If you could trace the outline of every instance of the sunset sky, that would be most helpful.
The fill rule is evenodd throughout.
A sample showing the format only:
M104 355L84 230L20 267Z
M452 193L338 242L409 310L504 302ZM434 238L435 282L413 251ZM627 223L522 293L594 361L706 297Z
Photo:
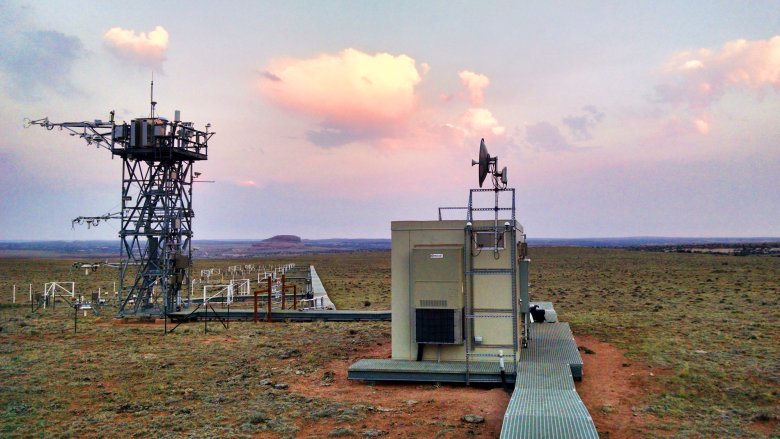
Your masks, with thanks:
M71 218L116 211L120 200L121 161L62 132L22 127L24 117L67 121L106 119L112 109L122 121L149 114L149 82L154 72L158 114L172 118L176 108L199 128L210 122L214 132L207 161L195 165L204 178L217 182L195 186L195 239L253 239L291 233L307 238L389 238L391 221L436 219L438 206L464 206L471 187L477 187L477 169L470 166L482 137L501 167L508 166L509 185L517 189L518 217L529 237L714 236L780 236L780 2L514 2L408 1L166 2L0 1L0 240L25 239L116 239L118 223L71 230Z

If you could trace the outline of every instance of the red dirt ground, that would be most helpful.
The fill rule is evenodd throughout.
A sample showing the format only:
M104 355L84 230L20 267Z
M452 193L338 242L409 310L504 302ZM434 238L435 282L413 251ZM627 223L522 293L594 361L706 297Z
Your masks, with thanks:
M358 436L368 428L385 433L389 437L439 437L452 438L472 436L499 437L503 417L510 395L500 388L489 389L451 385L377 383L372 386L366 383L346 380L347 367L359 358L390 358L391 347L389 342L374 348L357 353L353 359L333 361L320 371L290 385L291 391L304 395L340 401L347 406L360 404L373 407L366 418L352 426L333 420L299 425L301 437L322 437L339 427L348 427ZM576 338L579 346L593 350L593 355L582 352L585 374L584 380L575 385L593 418L600 435L611 439L632 438L645 430L644 426L655 419L636 408L642 397L656 389L654 381L659 371L627 360L620 349L589 336L581 336ZM469 424L461 420L462 416L471 413L485 417L483 424ZM322 376L325 371L335 372L332 383L322 382Z
M582 349L581 355L584 363L584 376L582 381L576 383L576 388L592 417L601 437L607 437L611 439L634 438L647 431L645 426L656 420L652 415L639 410L638 406L643 397L658 390L657 377L661 371L626 359L624 351L586 335L576 336L577 345ZM584 348L587 348L594 353L588 354Z
M335 422L331 423L303 424L299 433L301 437L324 437L336 427L350 427L358 436L368 428L386 433L388 437L433 437L452 438L470 436L498 437L503 417L510 395L500 388L486 389L445 384L439 387L429 384L408 384L377 383L372 386L366 383L346 380L347 367L359 358L389 358L391 350L390 342L361 353L355 358L331 362L321 373L313 374L294 384L290 384L291 391L304 395L337 400L347 405L361 404L374 407L367 417L355 425L350 426ZM465 414L476 414L486 418L483 424L470 424L460 420ZM321 378L325 371L335 372L332 383L324 383Z

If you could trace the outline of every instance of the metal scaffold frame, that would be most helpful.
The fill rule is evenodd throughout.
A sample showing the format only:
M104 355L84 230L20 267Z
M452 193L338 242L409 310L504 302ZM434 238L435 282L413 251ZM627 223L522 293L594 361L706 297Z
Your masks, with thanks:
M464 253L464 270L467 280L464 290L465 318L467 322L465 330L466 384L470 383L471 363L471 357L499 357L502 364L504 358L511 359L511 364L516 364L518 357L519 346L518 333L518 292L517 277L518 273L516 247L517 238L516 217L515 189L497 186L492 189L470 189L464 233L466 251ZM474 277L481 275L502 275L511 277L511 298L512 304L511 313L501 312L481 313L474 310L473 303ZM474 321L479 318L511 318L512 322L513 340L511 356L500 353L480 353L474 352ZM474 248L475 236L476 232L492 232L494 257L499 257L499 239L503 239L509 243L510 257L510 268L502 269L474 269ZM474 200L474 193L494 192L494 205L490 207L475 207ZM473 226L475 212L490 212L494 213L492 226L478 227ZM511 207L501 207L499 196L502 192L511 194ZM499 212L511 212L509 225L499 225ZM505 232L509 232L509 239L500 238Z
M114 122L114 111L110 113L110 121L52 123L46 118L32 121L26 119L25 126L38 125L50 130L58 128L84 140L90 145L105 148L122 161L121 211L96 217L80 217L73 222L92 224L119 217L120 223L119 316L161 316L187 305L181 298L190 296L192 260L193 183L199 174L193 171L194 162L208 159L208 142L214 133L209 131L210 124L202 131L194 128L192 122L181 122L178 110L173 121L155 116L155 103L152 97L150 116L120 123Z
M43 306L45 310L50 298L53 306L57 297L63 298L66 302L72 302L75 298L75 282L60 282L55 281L51 282L46 282L44 286ZM72 299L70 301L66 298Z

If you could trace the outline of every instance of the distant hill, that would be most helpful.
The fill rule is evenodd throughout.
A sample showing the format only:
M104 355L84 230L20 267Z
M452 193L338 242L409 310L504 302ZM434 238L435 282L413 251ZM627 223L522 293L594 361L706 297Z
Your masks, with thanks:
M254 244L253 242L252 247L258 249L284 249L301 248L305 246L300 237L293 235L277 235L273 237Z

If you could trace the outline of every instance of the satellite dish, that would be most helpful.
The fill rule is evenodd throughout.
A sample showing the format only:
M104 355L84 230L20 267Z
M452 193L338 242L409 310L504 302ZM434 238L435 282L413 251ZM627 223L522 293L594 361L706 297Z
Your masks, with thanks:
M472 160L472 166L479 165L479 186L482 187L484 181L488 173L489 169L490 158L483 138L481 140L479 152L479 160L477 161Z

